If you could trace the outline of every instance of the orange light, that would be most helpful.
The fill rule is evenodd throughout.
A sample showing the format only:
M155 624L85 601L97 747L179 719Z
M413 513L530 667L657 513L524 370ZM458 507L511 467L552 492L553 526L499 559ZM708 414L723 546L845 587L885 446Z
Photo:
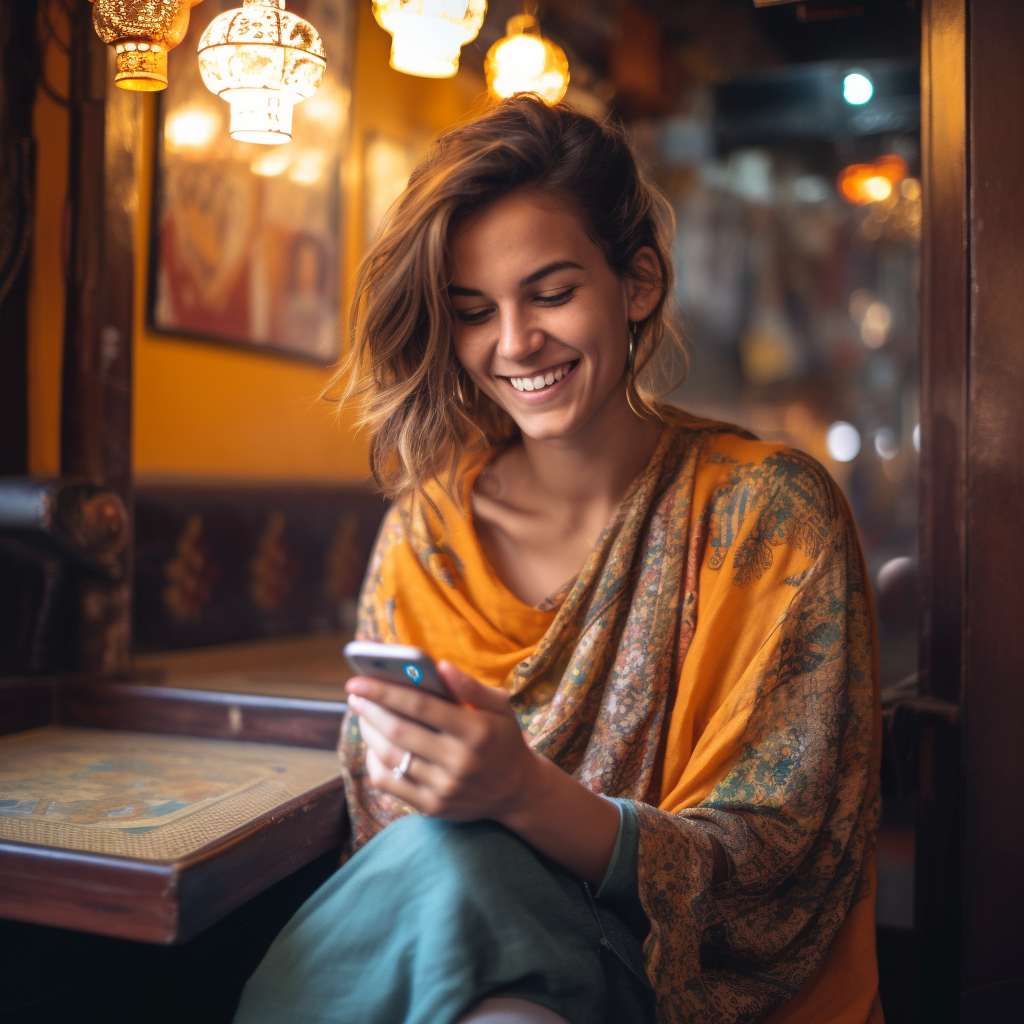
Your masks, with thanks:
M496 42L487 52L484 65L486 81L491 95L498 99L507 98L521 92L533 92L549 105L557 104L564 96L569 83L568 61L563 50L550 40L542 37L536 17L530 14L520 14L508 19L505 36Z
M182 41L188 28L190 9L202 0L91 0L94 4L92 21L97 35L115 51L116 61L115 84L120 88L132 91L160 91L167 87L167 52Z
M848 202L860 205L887 200L900 182L907 178L908 172L907 164L901 157L894 155L883 155L871 164L854 164L843 169L838 176L837 185L840 192Z

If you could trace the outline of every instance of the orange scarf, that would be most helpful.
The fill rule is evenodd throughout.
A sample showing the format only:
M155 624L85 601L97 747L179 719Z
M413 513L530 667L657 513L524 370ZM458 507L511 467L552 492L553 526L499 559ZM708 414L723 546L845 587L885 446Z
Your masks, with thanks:
M510 694L530 744L594 791L639 802L639 896L652 925L645 946L649 975L658 993L658 1019L671 1024L760 1020L855 1024L880 1020L875 960L873 840L878 808L879 710L870 595L852 517L831 478L806 455L673 411L650 463L634 483L557 609L528 607L505 588L483 556L469 513L471 489L483 462L468 466L461 513L436 485L429 491L444 520L419 496L396 504L385 518L362 592L359 638L417 646ZM410 808L367 786L358 723L350 717L342 731L354 849ZM726 851L731 876L712 887L713 835Z

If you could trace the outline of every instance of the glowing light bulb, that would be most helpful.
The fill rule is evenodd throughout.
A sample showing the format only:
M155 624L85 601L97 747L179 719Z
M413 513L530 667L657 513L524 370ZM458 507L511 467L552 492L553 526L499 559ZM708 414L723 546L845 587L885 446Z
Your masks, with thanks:
M231 112L230 134L235 140L264 144L281 144L291 141L293 105L313 95L321 82L326 68L326 56L320 36L310 23L285 10L285 0L244 0L244 7L223 13L213 20L202 35L198 49L200 71L206 87L229 103Z
M872 80L865 74L861 72L850 72L843 79L843 95L846 102L852 105L863 105L871 99L874 91Z
M379 25L392 35L390 66L396 70L421 77L442 78L453 76L458 70L461 47L476 38L482 25L487 5L485 0L373 0L373 14Z
M496 42L487 52L484 68L489 90L496 99L507 98L519 93L534 93L549 105L559 102L565 94L569 81L568 61L563 50L551 41L541 36L537 19L528 13L509 18L506 28L506 36Z

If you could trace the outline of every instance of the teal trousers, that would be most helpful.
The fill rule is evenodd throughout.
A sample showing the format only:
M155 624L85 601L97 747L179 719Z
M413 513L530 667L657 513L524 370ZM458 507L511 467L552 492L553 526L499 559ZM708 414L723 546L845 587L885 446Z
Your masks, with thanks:
M580 880L537 853L514 834L492 822L453 823L411 815L394 822L344 864L298 911L279 935L244 990L234 1024L452 1024L482 999L502 995L527 999L554 1010L573 1024L654 1024L654 1000L644 972L641 939L614 910L594 898Z

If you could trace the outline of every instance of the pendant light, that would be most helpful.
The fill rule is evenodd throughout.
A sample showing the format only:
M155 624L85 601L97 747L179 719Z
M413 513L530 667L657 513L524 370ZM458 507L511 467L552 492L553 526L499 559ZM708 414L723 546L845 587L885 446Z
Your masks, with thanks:
M167 87L167 52L181 42L188 28L190 9L202 0L94 0L93 23L96 32L103 41L114 48L116 61L115 84L121 88L134 91L160 91Z
M310 23L285 9L285 0L244 0L243 7L219 14L205 30L199 42L198 55L201 76L208 89L230 103L230 137L239 141L264 144L281 144L291 141L293 106L314 94L321 82L326 68L325 50L319 34Z
M506 36L494 43L487 53L484 68L489 91L493 97L500 99L524 92L534 93L549 105L557 103L564 97L569 81L568 61L563 50L550 40L541 36L537 19L534 14L525 13L514 16L506 22Z
M461 47L476 38L482 25L487 7L486 0L373 0L373 13L378 23L393 36L389 65L396 70L412 75L431 78L453 77L458 70Z

